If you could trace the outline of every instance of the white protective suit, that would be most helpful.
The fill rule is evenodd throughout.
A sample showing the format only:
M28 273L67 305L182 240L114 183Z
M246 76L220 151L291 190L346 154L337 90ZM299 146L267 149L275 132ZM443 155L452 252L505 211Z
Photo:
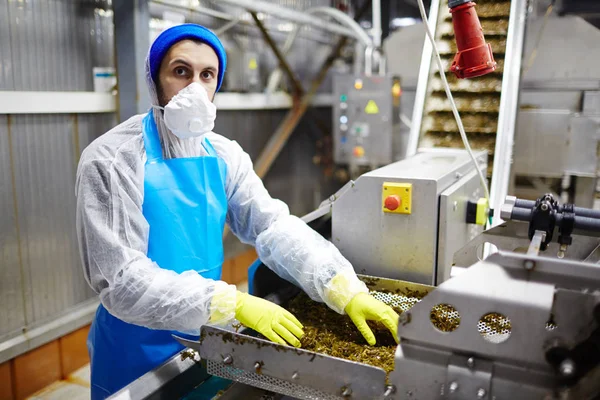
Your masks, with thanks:
M78 168L76 185L77 205L77 231L86 280L99 295L102 303L109 312L123 321L155 329L172 330L197 334L201 325L206 324L214 311L211 307L211 299L218 293L220 320L211 319L211 323L226 323L235 317L236 286L204 278L191 270L180 274L162 268L147 257L149 226L142 213L142 205L144 198L144 167L146 160L141 121L144 115L137 115L119 125L97 139L83 152ZM250 158L237 143L215 133L210 133L206 136L227 165L226 190L228 204L227 221L233 233L245 243L254 245L261 260L278 275L302 288L313 300L324 302L337 312L342 313L348 301L356 294L369 291L357 277L351 265L336 248L298 218L289 214L289 209L283 202L271 198L259 177L255 174ZM166 158L207 155L201 144L203 137L182 140L170 133L164 124L161 112L155 112L155 118ZM345 293L330 293L333 289L328 287L331 278L338 274L344 275L348 283ZM158 105L156 90L146 63L146 74L153 105ZM345 304L328 300L336 296L347 300Z

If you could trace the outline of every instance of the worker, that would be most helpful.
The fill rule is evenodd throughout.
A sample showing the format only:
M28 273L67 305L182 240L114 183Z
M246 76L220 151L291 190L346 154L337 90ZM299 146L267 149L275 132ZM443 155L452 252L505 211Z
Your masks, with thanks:
M206 28L193 24L181 24L163 31L152 44L146 62L145 70L152 106L147 114L134 116L98 138L83 151L77 171L77 233L86 279L101 301L89 332L88 345L91 362L92 399L106 398L184 349L171 334L197 339L200 327L206 324L225 324L235 319L275 342L299 347L303 332L301 323L290 313L278 305L242 292L220 280L223 260L222 236L225 222L244 243L254 245L262 262L280 276L302 288L313 300L323 302L336 312L347 313L370 345L375 344L375 337L365 321L381 321L397 339L397 315L390 307L370 296L364 283L358 279L351 265L336 248L289 211L284 203L271 197L255 172L250 158L237 143L212 132L217 110L212 100L222 84L226 68L226 53L217 36Z

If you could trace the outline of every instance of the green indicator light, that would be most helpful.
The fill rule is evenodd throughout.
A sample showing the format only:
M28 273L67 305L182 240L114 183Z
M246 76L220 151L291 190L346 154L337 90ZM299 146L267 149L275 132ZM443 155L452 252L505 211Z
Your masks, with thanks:
M344 94L340 96L340 101L342 102L346 102L347 100L347 95Z

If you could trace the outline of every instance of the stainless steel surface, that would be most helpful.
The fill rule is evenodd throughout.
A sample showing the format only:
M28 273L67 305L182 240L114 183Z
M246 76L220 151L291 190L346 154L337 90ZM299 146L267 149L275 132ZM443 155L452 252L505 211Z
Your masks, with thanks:
M541 231L536 231L532 239L527 252L527 256L535 256L539 255L540 249L542 243L546 238L545 232ZM533 263L530 263L524 266L527 269L533 269Z
M446 190L440 194L440 207L438 241L438 252L436 274L436 285L449 279L452 266L454 253L467 243L472 240L483 231L483 227L475 224L466 224L467 204L470 201L477 202L482 196L482 191L480 181L477 172L474 170L468 174Z
M598 89L600 83L598 67L597 44L600 39L600 31L582 18L577 16L551 16L547 22L537 48L537 53L533 64L523 75L523 85L525 89L557 87L559 86L583 89L589 87ZM544 23L541 17L528 22L528 36L523 58L528 59L536 45L538 33ZM564 62L567 60L576 60L576 62Z
M186 394L209 377L203 368L200 367L198 355L190 354L191 350L187 350L172 357L167 361L134 381L116 393L109 397L109 399L116 400L170 399L176 399Z
M598 209L594 207L595 197L597 190L598 179L595 177L590 177L578 176L575 185L575 200L572 202L575 202L582 207L589 208L593 208Z
M511 4L504 63L504 67L495 147L494 154L499 156L495 157L490 186L490 207L498 211L508 192L510 177L510 169L512 160L514 135L517 119L519 91L525 32L527 9L527 0L512 0ZM493 223L498 223L500 220L498 212L493 219Z
M432 149L400 162L395 163L360 176L350 189L334 202L332 217L332 241L352 264L357 272L382 277L405 280L426 284L434 284L436 279L437 245L439 213L439 195L449 187L459 181L466 183L464 176L474 170L468 154L463 150ZM385 182L412 183L412 215L384 213L382 209L382 187ZM475 156L485 164L485 153L481 152Z
M478 360L476 366L471 367L467 364L468 358L464 356L452 355L448 363L448 373L445 386L448 388L448 399L484 399L491 390L493 363L486 360Z
M565 167L565 173L573 175L597 178L598 157L597 148L600 141L600 116L595 116L580 115L571 117L570 124L569 135L567 138L570 144ZM599 108L596 112L600 113Z
M300 385L284 380L235 368L224 365L222 363L211 361L207 361L208 372L213 375L228 379L234 380L240 383L254 387L288 396L293 396L294 399L321 399L326 400L343 399L343 390L339 391L338 395L334 395L317 390L309 386Z
M383 370L360 363L353 362L287 346L283 346L237 332L237 328L230 326L224 328L202 327L201 338L198 342L177 339L189 348L197 351L202 358L207 360L208 373L278 393L289 395L296 399L339 399L344 392L351 392L351 398L381 398L386 392L391 396L396 390L385 383L385 374ZM418 302L420 297L432 291L433 287L409 282L358 275L366 283L372 295L391 306L405 311ZM279 293L265 297L277 303L286 302L285 287L272 287ZM281 281L281 285L291 288L290 284Z
M568 349L584 341L598 325L594 318L594 308L598 303L597 289L600 284L600 270L597 265L513 253L499 252L474 265L458 276L442 284L411 309L405 323L399 325L399 335L402 339L396 355L395 369L390 376L390 383L432 399L436 388L444 396L451 397L449 392L459 393L461 388L470 387L469 391L461 394L460 398L474 398L480 387L485 389L490 398L541 399L547 398L561 386L552 367L546 361L545 352L549 343L557 340ZM490 343L477 338L477 320L490 312L500 313L510 319L510 336L503 343ZM460 325L455 331L442 334L430 325L430 309L437 304L453 304L460 314ZM482 363L477 360L463 367L452 359L458 354L483 359L493 364L489 388L485 386L478 368ZM570 395L559 398L579 399L577 390ZM430 383L438 381L446 382L442 387ZM527 270L528 261L534 266ZM478 387L476 392L473 387L476 382ZM594 393L599 394L597 384Z
M554 177L562 177L566 166L568 156L571 110L547 110L543 111L533 110L521 110L518 117L514 156L513 173L520 175Z
M383 47L387 57L388 73L401 77L403 89L404 93L408 88L414 92L417 86L417 83L423 49L425 37L425 32L423 24L420 21L414 25L406 27L391 33L384 42ZM410 110L406 111L408 116L412 116L412 107L415 100L411 101Z
M542 370L548 369L544 354L539 345L540 339L549 335L545 328L553 305L554 291L553 285L526 280L527 273L525 269L511 271L510 278L502 267L490 261L483 261L472 266L465 272L443 283L410 310L411 317L409 323L399 325L399 335L404 343L434 343L440 348L450 348L454 352L465 352L487 358L501 357ZM477 327L482 317L491 312L498 313L509 318L512 328L509 339L502 343L501 347L496 343L482 339ZM442 332L434 328L430 321L430 311L436 304L452 304L460 315L460 324L457 329L451 332ZM540 349L537 351L527 351L523 349Z
M539 89L535 90L522 90L520 94L520 113L531 111L552 110L568 110L574 112L580 110L583 99L583 94L579 91L574 90L566 91L547 90ZM517 137L519 133L519 128L514 136ZM514 150L518 152L518 147Z
M351 388L353 395L359 398L374 398L382 395L385 389L385 371L363 364L347 361L300 349L273 343L269 341L215 327L204 326L201 330L201 341L198 342L177 338L179 342L199 352L201 358L208 361L208 373L299 398L338 398L346 388ZM224 358L227 354L233 358L232 363L224 364ZM261 366L257 374L255 367L257 361ZM293 374L297 374L296 379L292 380Z
M455 397L451 397L449 385L453 382L447 382L447 377L449 373L448 360L452 357L452 353L431 347L425 347L404 342L399 348L396 354L396 370L391 373L390 382L402 387L407 399L412 399L408 394L418 395L418 399L456 398L465 399L476 399L480 387L467 393L460 391L462 380L468 384L482 373L476 370L465 372L464 377L461 381L456 381ZM540 400L545 399L552 399L554 373L545 374L536 372L532 373L531 369L518 365L510 365L496 360L493 364L493 374L491 378L491 384L492 390L487 391L488 399Z
M333 93L333 140L334 162L342 164L350 164L370 166L379 166L388 164L405 152L401 145L399 113L399 101L395 104L392 93L393 83L401 84L396 78L389 76L381 77L377 76L369 77L362 75L337 74L334 78ZM366 108L373 101L378 110L376 113L367 113ZM364 155L359 157L353 154L353 150L358 146L364 149ZM354 87L356 81L360 81L362 86L358 89Z

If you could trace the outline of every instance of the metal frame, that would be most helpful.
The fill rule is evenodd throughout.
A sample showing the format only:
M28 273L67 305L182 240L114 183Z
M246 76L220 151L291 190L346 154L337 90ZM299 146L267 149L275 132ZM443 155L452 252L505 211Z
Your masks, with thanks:
M148 32L149 20L149 11L148 0L113 0L115 41L116 65L118 88L118 113L119 121L123 121L134 115L147 112L150 105L150 100L145 80L145 59L150 44Z
M200 342L177 338L180 343L198 352L201 359L216 363L225 367L245 371L255 371L259 376L264 375L280 380L290 382L301 387L308 387L332 396L343 394L344 390L350 390L353 396L357 398L374 398L382 395L385 390L385 373L382 369L355 362L345 360L283 345L217 327L203 326Z
M39 92L31 91L0 91L0 114L49 114L58 113L62 114L67 113L108 113L115 112L117 108L117 97L110 93L88 92L59 92L43 91Z
M499 209L507 194L510 182L510 169L512 160L514 133L516 126L519 97L519 88L521 77L521 70L527 11L527 0L512 0L511 5L507 36L507 43L501 93L495 149L495 154L498 155L494 160L490 190L490 207L494 209L493 225L500 223Z
M430 77L430 71L433 58L433 48L429 38L425 35L419 72L415 97L409 138L406 155L408 157L416 154L420 138L421 126L424 110L425 100L427 95L428 85L428 81ZM428 24L433 36L435 37L440 6L440 0L432 0L428 20Z
M561 382L548 358L548 350L556 346L567 351L588 339L598 324L594 317L600 297L594 290L600 289L600 276L598 267L592 264L537 256L535 251L531 254L499 252L473 265L460 275L442 284L401 317L398 334L402 339L396 355L396 365L389 382L408 391L418 390L422 398L434 398L427 395L441 390L448 398L512 398L519 399L542 398L560 388ZM510 319L510 333L502 333L497 341L486 341L480 336L479 327L481 316L494 312ZM442 332L435 328L430 320L430 309L439 304L450 304L457 310L460 320L457 328L451 332ZM582 398L566 391L567 396L558 398ZM589 381L583 385L598 387L598 383ZM494 368L480 368L491 361ZM474 396L482 389L483 396Z
M110 397L113 400L141 400L174 398L178 398L186 394L201 383L210 377L204 368L199 364L199 360L196 353L190 350L186 350L173 356L173 357L161 365L137 379Z
M12 338L5 340L0 340L0 364L17 356L65 335L90 323L94 318L99 301L96 297L83 303L74 308L66 310L60 315L53 319L49 322L38 326L31 327L26 331Z

